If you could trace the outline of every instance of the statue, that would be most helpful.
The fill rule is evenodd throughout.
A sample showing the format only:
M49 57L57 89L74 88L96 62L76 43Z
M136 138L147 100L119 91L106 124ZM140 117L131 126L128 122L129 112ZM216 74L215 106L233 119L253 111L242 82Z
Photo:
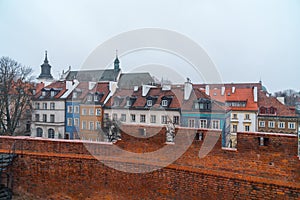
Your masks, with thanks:
M166 141L170 143L174 143L175 132L175 128L174 124L170 121L169 120L166 128Z

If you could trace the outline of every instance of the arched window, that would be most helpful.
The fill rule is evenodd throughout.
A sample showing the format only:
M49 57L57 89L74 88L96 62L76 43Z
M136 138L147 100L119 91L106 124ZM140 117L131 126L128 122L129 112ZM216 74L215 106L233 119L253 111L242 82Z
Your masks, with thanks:
M54 138L55 133L53 129L51 128L49 129L48 130L48 138Z
M42 137L43 135L43 129L41 128L37 128L36 131L36 136L38 137Z

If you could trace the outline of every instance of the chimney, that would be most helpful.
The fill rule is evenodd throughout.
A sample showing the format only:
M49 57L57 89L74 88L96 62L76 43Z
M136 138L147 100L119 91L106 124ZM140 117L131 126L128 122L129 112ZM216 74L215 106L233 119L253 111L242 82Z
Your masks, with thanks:
M236 93L235 92L235 87L233 85L232 90L232 94Z
M221 95L224 96L225 92L225 87L223 85L221 88Z
M184 84L184 100L188 100L191 94L192 90L193 89L192 84L189 78L187 78L187 80Z
M258 102L258 88L256 87L254 87L253 90L254 102Z
M206 95L209 95L210 93L209 89L209 85L206 85L205 90Z

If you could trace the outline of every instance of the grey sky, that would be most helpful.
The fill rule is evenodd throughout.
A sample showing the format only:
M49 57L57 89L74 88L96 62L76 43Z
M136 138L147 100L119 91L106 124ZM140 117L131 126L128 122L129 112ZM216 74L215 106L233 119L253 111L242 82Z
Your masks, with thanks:
M44 56L44 50L48 50L49 59L52 66L52 72L56 77L59 71L67 69L70 64L73 68L80 68L87 57L98 45L115 35L134 29L152 27L168 29L178 32L187 36L204 48L219 70L224 82L248 82L259 81L260 77L270 92L290 88L300 90L300 0L243 0L171 1L97 1L51 0L47 1L31 0L24 1L20 0L0 0L0 56L8 56L25 65L33 67L38 75ZM126 65L142 64L145 54L149 62L152 53L141 54L137 53L120 60L126 71ZM192 82L200 82L201 79L192 78ZM185 71L184 77L189 76L189 71ZM181 68L178 64L174 64L174 68ZM153 58L159 57L155 54Z

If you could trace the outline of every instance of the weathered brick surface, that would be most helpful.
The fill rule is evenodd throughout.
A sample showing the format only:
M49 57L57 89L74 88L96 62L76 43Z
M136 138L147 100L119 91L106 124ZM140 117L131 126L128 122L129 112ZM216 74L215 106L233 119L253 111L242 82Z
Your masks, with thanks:
M166 167L152 172L144 173L128 173L112 169L90 155L101 155L100 159L105 160L114 166L121 166L125 169L135 169L146 168L150 165L159 165L159 158L154 162L148 162L127 157L122 158L110 157L113 145L64 141L56 141L27 138L17 138L0 137L0 151L7 151L16 140L16 148L19 155L14 164L12 170L14 174L14 191L20 195L27 195L39 199L300 199L300 162L297 156L297 137L291 136L285 136L256 133L238 133L238 147L236 151L222 150L220 139L211 151L206 157L199 159L198 154L204 141L194 141L190 147L178 160ZM122 140L116 144L122 149L135 152L151 152L165 145L165 134L163 130L152 130L159 133L149 138L138 138L123 133ZM260 136L269 137L268 146L258 146L258 140ZM127 127L126 132L130 131L138 133L137 129ZM203 130L204 138L209 134L215 134ZM185 130L190 134L194 134L193 130ZM147 128L149 135L151 130ZM120 153L116 151L111 154Z

